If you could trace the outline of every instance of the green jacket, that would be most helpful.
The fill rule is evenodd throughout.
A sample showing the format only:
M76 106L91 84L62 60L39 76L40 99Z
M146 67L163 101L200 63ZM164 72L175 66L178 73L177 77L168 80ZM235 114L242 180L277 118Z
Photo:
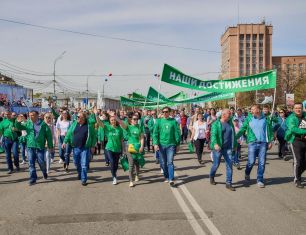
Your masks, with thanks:
M35 133L33 121L29 120L28 121L24 123L16 122L16 128L20 130L24 130L27 132L26 139L26 144L28 148L46 149L45 148L46 140L49 148L53 148L53 142L52 133L49 127L44 121L40 121L40 125L41 127L40 129L37 137L35 137Z
M93 125L88 122L87 121L88 129L88 134L85 146L86 148L90 148L95 146L97 138L96 139L96 134L95 130L94 125ZM73 148L73 141L74 131L77 125L77 121L74 121L71 125L65 137L64 142L66 144L70 144Z
M214 149L215 144L216 144L221 148L223 144L222 128L222 124L219 118L215 121L214 121L211 127L211 137L210 148L213 149ZM235 137L235 130L233 126L233 121L232 123L231 118L228 122L230 125L232 129L232 149L235 149L237 146L237 140Z
M236 139L240 138L246 131L246 134L247 138L246 142L249 143L256 141L256 137L252 129L249 124L253 117L252 115L248 115L239 131L236 135ZM267 121L266 124L267 142L270 143L274 139L274 135L273 131L272 122L270 118L271 117L265 117Z
M51 108L51 111L53 115L55 120L57 121L57 120L60 115L60 114L56 112L54 108Z
M16 128L16 120L14 119L3 119L3 120L0 124L0 136L3 135L3 137L6 137L13 141L17 140L18 139L18 135L16 131L13 130L13 128Z
M181 135L180 133L180 129L176 120L172 118L168 118L168 119L163 118L161 119L157 119L154 129L153 134L153 145L160 145L167 146L176 145L176 146L180 144L180 139Z
M154 120L152 117L148 122L148 127L151 135L153 135L154 129L156 122L154 124ZM156 120L157 122L157 119Z
M293 143L296 135L306 135L306 129L303 129L299 128L299 120L295 113L293 113L286 119L286 123L287 129L285 133L285 140L291 143ZM303 112L302 115L303 118L306 118L306 112Z

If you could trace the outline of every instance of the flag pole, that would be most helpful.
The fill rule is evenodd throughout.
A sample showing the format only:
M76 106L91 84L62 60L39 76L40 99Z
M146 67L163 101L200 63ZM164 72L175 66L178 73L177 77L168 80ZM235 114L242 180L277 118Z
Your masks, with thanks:
M277 86L275 86L274 91L273 103L272 107L271 118L274 112L275 107L276 93ZM276 72L277 74L277 71Z
M157 109L158 114L159 112L159 103L161 88L161 78L159 81L159 87L158 92L159 90L158 94ZM160 78L160 75L156 74L154 75L159 78Z

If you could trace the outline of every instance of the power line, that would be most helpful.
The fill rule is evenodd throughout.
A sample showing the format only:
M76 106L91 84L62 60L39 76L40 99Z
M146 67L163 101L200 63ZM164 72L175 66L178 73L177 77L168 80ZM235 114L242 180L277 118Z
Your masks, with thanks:
M63 29L52 27L34 24L19 21L0 18L0 21L2 21L15 24L24 25L28 26L47 30L58 31L68 33L76 34L86 36L95 37L113 40L122 41L126 42L133 43L148 45L162 47L174 48L179 49L197 51L209 53L216 53L220 54L222 52L212 50L208 50L197 48L179 46L173 45L154 42L145 41L129 39L127 38L115 37L90 33L81 32L67 29Z

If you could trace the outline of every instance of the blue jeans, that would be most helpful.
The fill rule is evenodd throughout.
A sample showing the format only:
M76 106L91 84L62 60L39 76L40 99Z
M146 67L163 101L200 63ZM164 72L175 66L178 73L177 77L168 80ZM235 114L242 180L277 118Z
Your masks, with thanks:
M116 175L118 169L119 161L119 160L121 153L113 152L109 150L105 149L105 153L107 156L109 160L110 164L110 166L112 177L117 177L117 173Z
M26 143L20 143L20 149L23 162L24 161L26 161L26 154L25 156L26 149Z
M87 170L89 163L89 149L84 147L82 148L73 148L73 155L75 167L77 168L78 176L81 180L82 182L86 182L87 180Z
M168 146L164 146L160 145L159 148L160 163L163 170L163 173L165 178L170 180L171 182L174 178L174 167L173 163L174 155L176 148L176 146L174 145Z
M51 163L51 159L54 159L55 152L53 151L54 152L49 152L48 149L45 153L45 159L47 172L51 171L50 170Z
M234 165L238 165L239 163L239 158L241 155L241 144L238 143L237 145L237 149L234 154L233 159L233 163Z
M36 182L37 178L35 163L37 159L37 161L39 166L44 176L45 174L46 176L46 170L45 153L45 149L27 148L28 155L28 159L30 178L30 182Z
M248 161L246 166L245 173L246 175L250 175L252 169L255 163L256 159L257 156L258 158L258 163L257 178L257 182L263 182L264 178L265 164L266 160L267 144L266 142L253 142L248 144Z
M13 151L14 162L14 166L15 164L16 168L19 168L19 162L18 145L18 139L17 141L13 141L6 137L4 137L3 140L3 145L6 155L6 160L8 168L8 170L14 171L13 170L13 164L11 156L11 155Z
M226 184L231 184L232 182L232 149L222 149L219 151L214 150L212 151L213 155L213 164L211 168L210 174L210 178L214 178L217 170L220 164L221 160L221 156L223 156L225 161L226 167Z
M69 166L70 161L70 157L72 150L71 146L68 144L67 143L65 149L62 149L62 145L64 142L65 136L59 136L58 143L59 155L60 159L62 159L66 165L67 166Z

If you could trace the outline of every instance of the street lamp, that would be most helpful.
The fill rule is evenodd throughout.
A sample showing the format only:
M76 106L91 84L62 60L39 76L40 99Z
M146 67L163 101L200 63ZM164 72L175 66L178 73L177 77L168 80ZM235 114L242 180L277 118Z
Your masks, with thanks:
M55 75L55 70L56 62L61 59L66 52L67 51L63 51L54 61L54 65L53 78L53 85L54 91L53 92L55 96L55 82L56 84Z
M105 107L105 93L104 92L105 84L108 80L108 78L112 76L112 74L111 72L108 76L108 77L105 78L103 84L102 95L102 99L103 105L102 106L104 110Z

